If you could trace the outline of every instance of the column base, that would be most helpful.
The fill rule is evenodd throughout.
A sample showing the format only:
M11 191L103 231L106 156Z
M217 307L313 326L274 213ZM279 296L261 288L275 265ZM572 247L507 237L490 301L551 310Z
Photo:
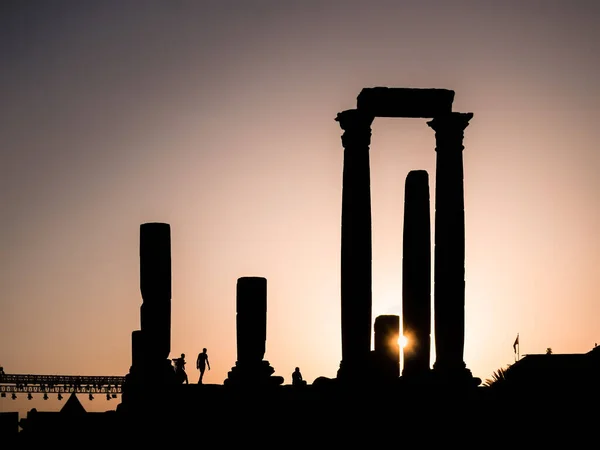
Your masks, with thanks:
M228 371L228 378L222 383L226 386L277 386L283 384L284 378L280 376L274 376L273 374L275 370L270 365L268 361L262 360L263 361L251 362L246 362L240 363L239 360L229 373Z
M336 377L337 381L342 384L353 385L363 385L376 383L380 383L384 380L375 360L371 353L366 360L362 361L341 361ZM393 378L397 379L398 377Z
M474 377L472 373L463 362L463 363L454 366L435 364L432 373L432 379L434 383L439 386L444 386L474 388L480 385L482 381L481 378Z
M164 359L131 366L129 372L125 377L125 381L122 387L121 404L145 405L149 401L155 401L155 399L150 400L149 391L177 385L181 384L176 375L169 359Z
M428 369L426 370L416 370L410 371L404 370L399 380L400 385L404 386L419 387L425 387L433 385L435 381L435 378L432 369Z

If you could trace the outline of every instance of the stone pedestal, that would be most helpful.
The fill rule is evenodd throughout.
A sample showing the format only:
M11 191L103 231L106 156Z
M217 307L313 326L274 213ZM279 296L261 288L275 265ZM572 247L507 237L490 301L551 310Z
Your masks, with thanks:
M380 315L375 319L374 328L375 341L372 364L375 379L383 381L395 381L400 375L400 347L398 342L400 331L400 319L398 315Z
M228 378L224 381L224 385L229 386L246 386L250 387L265 386L276 386L280 385L284 382L284 378L280 376L274 376L275 369L270 365L269 361L261 360L262 361L250 362L245 363L237 361L235 366L228 373Z
M341 232L341 308L342 360L338 374L338 378L360 379L364 377L369 365L371 342L372 272L371 214L369 149L373 116L367 115L357 110L348 110L338 114L336 119L344 131L342 141L344 149Z

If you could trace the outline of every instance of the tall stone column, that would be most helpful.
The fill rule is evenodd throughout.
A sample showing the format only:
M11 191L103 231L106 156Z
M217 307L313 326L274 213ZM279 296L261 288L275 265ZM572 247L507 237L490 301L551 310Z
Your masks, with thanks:
M237 280L236 291L236 320L237 342L237 361L242 363L262 361L266 350L267 312L267 280L263 277L242 277Z
M473 115L472 113L458 113L454 112L434 118L427 124L435 131L436 147L435 227L434 250L434 319L436 360L433 371L443 376L452 378L469 373L464 362L465 299L465 226L463 172L463 143L464 131Z
M140 270L140 288L142 299L140 314L141 329L132 332L132 363L123 387L123 404L134 404L143 409L151 401L154 408L157 404L155 399L150 399L148 392L150 387L176 383L175 374L169 359L171 335L171 246L170 225L166 223L145 223L140 226L139 254Z
M370 172L369 150L373 117L358 110L347 110L337 114L336 118L344 132L342 136L342 144L344 148L341 231L341 310L342 356L338 378L362 378L361 372L368 370L371 343L372 297L372 252L371 229Z
M431 328L431 240L429 178L427 171L423 170L413 170L408 173L405 184L402 273L402 291L403 335L407 337L409 343L403 350L404 361L403 368L403 377L420 377L429 373L430 368Z
M170 225L166 223L145 223L140 226L140 288L143 301L141 308L141 329L144 336L143 340L148 347L148 355L161 359L168 359L170 351L171 316L171 252Z

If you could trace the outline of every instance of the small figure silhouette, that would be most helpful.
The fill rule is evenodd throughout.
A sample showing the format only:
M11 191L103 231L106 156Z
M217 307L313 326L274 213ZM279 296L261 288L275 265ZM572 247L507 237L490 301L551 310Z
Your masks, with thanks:
M292 385L295 386L304 386L307 384L305 380L304 381L301 373L299 367L296 367L293 373L292 374Z
M200 375L199 379L198 384L203 384L203 378L206 367L210 370L210 364L208 359L207 350L206 348L203 348L202 352L198 354L198 356L196 364L197 369L200 371Z
M175 372L177 376L181 383L186 382L184 383L189 384L187 373L185 371L185 354L182 353L180 358L176 358L172 359L175 365Z

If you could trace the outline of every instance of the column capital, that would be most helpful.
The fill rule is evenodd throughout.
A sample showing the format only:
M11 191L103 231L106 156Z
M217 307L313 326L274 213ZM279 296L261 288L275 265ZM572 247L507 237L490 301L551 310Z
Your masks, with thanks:
M352 109L338 113L335 119L340 125L344 132L342 136L342 144L344 148L353 147L363 147L368 150L370 144L371 132L371 125L375 117L365 113L356 109Z
M358 130L361 128L366 128L370 129L370 127L374 119L374 116L369 115L357 109L352 109L351 110L347 110L338 113L335 119L340 125L341 128L345 131L354 130Z
M427 125L437 132L452 131L458 131L462 132L468 125L473 116L473 113L468 113L452 112L444 115L438 116L427 122Z

